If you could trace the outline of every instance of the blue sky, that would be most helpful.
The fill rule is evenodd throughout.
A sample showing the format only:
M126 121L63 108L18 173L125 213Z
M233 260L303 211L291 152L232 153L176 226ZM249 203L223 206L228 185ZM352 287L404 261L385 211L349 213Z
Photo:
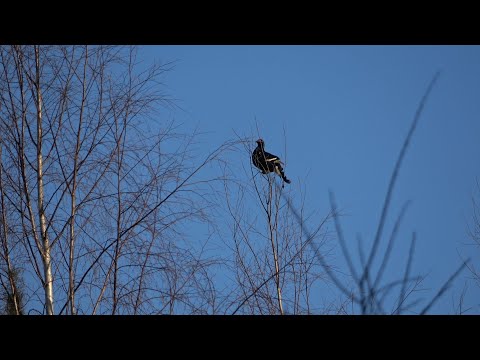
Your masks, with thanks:
M251 46L144 46L138 56L147 63L155 59L164 62L177 60L175 68L165 78L165 91L175 98L182 109L169 114L189 128L197 127L203 134L198 145L205 152L237 134L251 137L257 124L267 150L286 159L286 173L294 186L303 185L307 190L307 207L324 215L329 209L328 194L329 189L335 192L338 205L345 214L341 220L351 251L356 254L355 234L360 233L366 241L374 236L389 179L397 156L421 98L435 72L441 69L441 75L428 101L402 167L393 199L387 234L404 201L412 201L402 226L392 262L392 273L403 268L412 231L417 233L417 247L413 269L413 273L429 275L423 286L431 296L461 263L459 253L479 264L480 250L468 245L467 225L472 217L471 197L475 189L475 179L480 176L480 46ZM459 296L469 274L465 270L452 288L433 309L432 313L453 313L452 299ZM469 284L464 305L473 307L472 312L480 312L480 290L473 282Z

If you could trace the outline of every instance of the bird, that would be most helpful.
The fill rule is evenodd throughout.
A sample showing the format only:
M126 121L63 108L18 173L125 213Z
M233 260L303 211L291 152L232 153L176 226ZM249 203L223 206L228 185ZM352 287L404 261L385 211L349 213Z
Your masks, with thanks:
M282 165L283 164L278 156L269 153L264 150L265 143L263 139L259 139L255 142L258 144L252 153L252 161L255 166L262 171L262 174L266 174L272 172L274 172L282 178L285 183L290 184L291 182L285 175Z

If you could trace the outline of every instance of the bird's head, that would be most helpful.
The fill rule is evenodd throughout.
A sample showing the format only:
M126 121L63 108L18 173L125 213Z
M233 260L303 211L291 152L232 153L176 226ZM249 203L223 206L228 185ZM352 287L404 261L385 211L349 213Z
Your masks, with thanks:
M256 140L256 142L258 145L263 146L264 144L264 140L260 138L261 139Z

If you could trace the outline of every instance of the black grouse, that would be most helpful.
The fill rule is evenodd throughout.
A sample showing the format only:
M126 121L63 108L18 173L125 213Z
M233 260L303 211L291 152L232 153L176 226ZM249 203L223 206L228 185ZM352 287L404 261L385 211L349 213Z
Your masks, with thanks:
M282 163L279 157L275 155L269 153L264 150L265 143L261 138L256 141L258 145L252 153L252 161L255 166L261 170L263 174L274 172L280 176L286 183L290 184L291 182L285 175L283 170Z

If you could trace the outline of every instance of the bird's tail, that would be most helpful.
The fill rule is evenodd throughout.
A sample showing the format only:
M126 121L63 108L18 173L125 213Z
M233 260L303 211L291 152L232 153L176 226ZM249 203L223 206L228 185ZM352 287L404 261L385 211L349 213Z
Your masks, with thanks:
M284 172L282 165L281 167L281 162L277 162L276 165L276 173L280 176L282 177L283 181L287 183L288 184L292 183L291 182L286 176Z

